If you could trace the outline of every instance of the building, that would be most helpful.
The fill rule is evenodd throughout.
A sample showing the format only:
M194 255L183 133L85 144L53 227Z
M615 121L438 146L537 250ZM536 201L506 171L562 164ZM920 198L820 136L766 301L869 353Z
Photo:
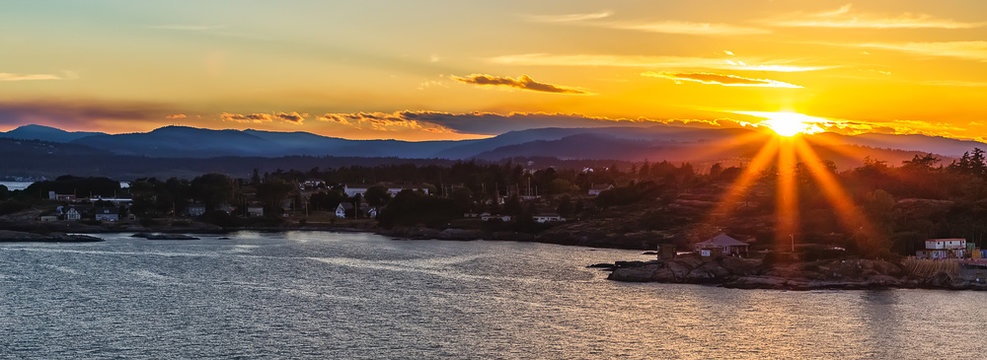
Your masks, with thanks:
M597 196L602 192L614 189L614 186L611 184L595 184L590 187L588 194L590 196Z
M367 211L367 217L373 219L375 219L377 216L379 212L377 208L375 207L371 208Z
M343 204L345 203L339 203L336 208L335 211L335 216L338 218L345 218L346 216L346 209Z
M498 220L504 222L508 222L512 220L512 217L508 215L504 215L485 213L483 213L479 216L482 221L487 221Z
M48 194L49 200L53 200L65 202L72 202L76 200L76 196L72 194L58 194L54 191L49 191Z
M343 189L344 192L347 196L352 197L358 194L364 197L368 187L364 186L352 187L344 184ZM429 191L428 188L394 187L388 187L387 191L391 196L395 196L403 190L422 191L424 194L429 195Z
M749 250L749 244L738 240L729 236L724 233L721 233L708 240L697 243L694 246L695 251L700 253L703 256L730 255L747 255Z
M946 238L942 239L929 239L925 241L925 246L927 250L957 250L966 249L967 244L966 239L956 238Z
M96 208L94 211L94 220L98 221L102 221L115 222L120 220L119 215L118 209L110 207L103 207L101 208Z
M264 208L261 206L248 206L247 209L247 213L248 217L259 217L264 216Z
M80 211L73 207L66 210L64 214L65 220L72 221L77 221L81 220L82 215Z
M557 214L545 213L547 214L540 214L533 216L534 221L539 223L558 222L563 222L566 220Z
M326 185L325 181L318 179L309 179L307 180L306 180L300 184L300 188L305 189L309 189L322 188L326 187Z
M206 209L205 205L199 204L191 204L193 205L189 205L187 209L189 216L194 217L196 217L204 215L206 211Z
M966 239L956 238L944 238L942 239L929 239L925 241L925 250L920 250L916 251L916 258L923 259L936 259L959 258L964 258L969 255L973 255L972 246L969 252L967 248L968 245Z

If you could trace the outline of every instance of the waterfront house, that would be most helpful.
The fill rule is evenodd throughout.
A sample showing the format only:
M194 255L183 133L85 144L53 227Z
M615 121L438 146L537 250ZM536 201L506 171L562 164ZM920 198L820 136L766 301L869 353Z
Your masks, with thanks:
M248 217L260 217L264 215L264 208L261 206L252 205L247 207L247 213Z
M335 216L338 218L345 218L346 216L346 209L343 204L345 203L339 203L336 208L335 211Z
M343 189L344 193L349 197L352 197L358 194L362 196L364 196L368 188L368 187L364 186L352 187L349 186L344 184Z
M111 207L102 207L100 208L96 208L94 212L94 219L97 221L103 221L114 222L119 221L119 212L117 208Z
M343 184L343 191L347 196L352 197L358 194L364 196L369 187L367 186L359 186L353 187ZM422 191L425 195L429 195L429 189L424 187L387 187L387 191L391 196L395 196L403 190Z
M378 209L375 207L371 208L367 211L367 217L373 219L374 219L377 217L378 213Z
M590 187L588 194L590 196L597 196L602 192L614 189L614 186L611 184L595 184Z
M729 236L724 233L721 233L708 240L697 243L694 246L695 251L700 253L702 256L729 255L748 255L749 244L738 240Z
M189 216L192 217L196 217L201 216L206 213L206 209L205 205L199 204L193 204L188 206L187 211Z
M67 210L66 210L64 214L65 220L72 221L77 221L81 220L82 215L80 211L76 208L72 207Z
M958 238L942 238L940 239L929 239L925 241L925 249L916 251L916 257L920 259L935 259L958 258L964 258L973 251L967 251L967 243L966 239Z
M556 222L562 222L566 220L559 215L552 213L543 213L545 214L540 214L533 216L534 221L539 223Z
M487 221L498 220L503 222L507 222L511 221L512 217L508 215L491 214L487 212L480 214L479 218L483 221Z

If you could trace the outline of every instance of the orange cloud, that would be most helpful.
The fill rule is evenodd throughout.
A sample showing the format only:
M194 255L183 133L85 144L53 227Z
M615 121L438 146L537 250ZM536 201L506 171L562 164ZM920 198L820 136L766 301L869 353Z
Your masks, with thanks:
M272 121L272 115L260 113L246 114L225 113L225 112L219 115L225 121L235 122L242 123L259 123L268 122Z
M504 77L482 74L472 74L465 77L452 76L451 78L468 84L483 85L504 86L533 91L562 94L588 94L584 91L572 88L558 86L545 83L540 83L535 81L527 75L522 75L518 78Z
M725 75L710 73L675 73L663 72L659 73L651 72L646 72L641 74L643 76L669 79L677 82L681 81L700 82L698 83L728 86L776 87L783 88L802 88L802 86L792 84L774 80L764 79L754 79L731 75Z
M275 113L275 117L282 120L286 122L297 124L301 124L304 122L305 118L308 114L300 114L296 112L287 113L285 112L280 112L276 114Z
M187 118L187 115L185 114L173 114L165 116L168 119L182 119Z

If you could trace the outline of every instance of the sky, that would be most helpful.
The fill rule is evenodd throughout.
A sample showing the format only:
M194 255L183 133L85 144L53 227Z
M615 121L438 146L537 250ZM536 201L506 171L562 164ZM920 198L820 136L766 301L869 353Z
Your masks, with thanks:
M388 138L414 140L482 138L513 130L554 126L583 127L667 123L692 126L742 126L769 120L775 112L795 112L817 120L823 130L845 133L917 133L987 141L987 1L805 1L767 0L731 1L585 1L581 0L499 1L208 1L52 1L5 1L0 16L0 131L26 124L42 124L69 130L119 132L147 131L166 125L307 132L354 139Z

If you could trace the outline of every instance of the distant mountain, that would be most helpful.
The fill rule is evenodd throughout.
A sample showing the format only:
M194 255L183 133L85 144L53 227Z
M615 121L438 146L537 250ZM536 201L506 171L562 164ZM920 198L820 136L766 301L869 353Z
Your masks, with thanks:
M445 166L452 164L454 160L430 159L401 159L397 158L289 156L283 157L221 157L199 158L157 158L116 154L78 144L46 142L36 140L0 139L0 170L0 176L9 176L38 178L52 178L67 174L82 176L105 176L122 180L130 180L143 177L169 178L173 176L188 178L211 172L224 173L240 177L249 177L254 168L262 172L271 172L276 170L326 168L357 165L372 166L390 164L440 165Z
M553 157L568 159L641 161L679 161L704 162L743 159L758 151L759 143L742 143L737 140L763 133L749 128L705 128L659 124L652 126L633 126L590 128L543 128L509 132L487 139L452 141L351 140L302 132L280 132L257 130L216 130L179 126L168 126L144 133L111 134L70 132L43 126L29 125L4 133L0 137L35 138L51 142L79 145L113 154L154 158L276 157L297 156L374 157L461 159L475 158L493 160L516 157ZM976 142L921 135L894 135L876 134L846 135L824 133L810 136L811 142L856 148L853 154L831 152L832 156L848 163L861 161L864 156L887 156L890 163L897 164L901 154L893 150L929 152L955 158L975 147L987 148L987 144Z
M0 138L18 139L27 140L38 140L50 142L56 142L61 143L68 142L88 136L99 135L103 135L103 133L95 132L71 132L52 127L34 124L21 126L7 132L0 132Z
M970 140L961 140L942 137L917 134L885 134L869 133L857 135L844 135L832 133L814 134L814 136L829 139L837 143L863 146L877 148L915 150L953 157L958 157L976 147L987 150L987 144Z

